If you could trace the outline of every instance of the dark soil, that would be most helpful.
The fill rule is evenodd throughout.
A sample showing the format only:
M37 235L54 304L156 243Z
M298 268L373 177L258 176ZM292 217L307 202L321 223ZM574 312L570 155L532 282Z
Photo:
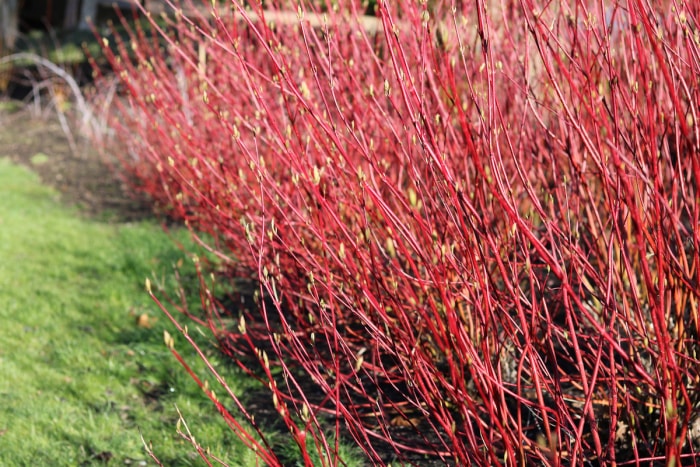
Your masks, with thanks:
M28 167L39 175L43 183L55 188L60 194L62 201L69 205L79 206L81 213L104 220L119 222L127 222L153 217L152 211L146 199L132 192L128 187L105 162L110 150L98 151L89 139L72 128L70 131L75 142L75 152L71 147L69 140L54 111L47 111L43 117L25 107L18 110L0 110L0 157L6 157L17 163ZM20 104L9 104L1 100L9 107L15 107Z

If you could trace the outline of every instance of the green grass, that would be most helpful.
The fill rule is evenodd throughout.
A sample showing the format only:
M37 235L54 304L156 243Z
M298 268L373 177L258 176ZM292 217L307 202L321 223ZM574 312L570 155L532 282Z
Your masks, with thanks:
M141 433L165 466L203 465L190 446L176 434L177 405L199 443L234 465L254 465L254 455L240 445L206 398L174 360L163 343L164 329L174 335L181 353L193 355L149 299L143 285L146 277L172 277L172 265L184 256L156 224L111 224L86 219L57 201L55 192L41 185L35 175L0 158L0 373L0 465L15 466L32 465L103 465L109 456L111 465L150 465L141 440ZM155 322L152 328L138 327L135 316L146 314ZM228 381L245 381L235 375L227 375Z

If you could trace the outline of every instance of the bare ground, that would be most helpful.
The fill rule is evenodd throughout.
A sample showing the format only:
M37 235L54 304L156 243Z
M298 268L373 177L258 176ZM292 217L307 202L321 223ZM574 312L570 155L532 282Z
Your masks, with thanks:
M78 206L85 215L122 222L144 219L154 215L146 199L132 192L105 162L105 158L89 139L72 128L67 135L54 111L48 111L41 115L27 107L17 110L0 110L0 157L8 157L14 162L28 167L39 175L43 183L53 187L59 192L61 198L66 204ZM74 141L74 151L69 142L69 133Z

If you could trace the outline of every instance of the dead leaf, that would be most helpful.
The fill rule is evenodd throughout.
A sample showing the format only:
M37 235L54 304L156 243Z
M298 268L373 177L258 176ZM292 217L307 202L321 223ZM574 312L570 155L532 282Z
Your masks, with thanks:
M390 420L390 426L404 428L413 427L417 426L420 422L420 418L407 418L400 416L396 416Z
M157 319L148 315L147 313L141 313L137 318L136 322L137 326L148 329L152 328Z
M619 420L617 423L617 426L615 434L615 440L616 442L620 442L625 441L627 436L628 430L628 425L623 421Z

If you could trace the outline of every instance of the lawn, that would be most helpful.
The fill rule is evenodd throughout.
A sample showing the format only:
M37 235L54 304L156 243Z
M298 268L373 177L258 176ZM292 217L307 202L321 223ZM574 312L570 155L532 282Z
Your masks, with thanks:
M91 220L58 201L56 192L40 183L36 174L0 158L0 372L0 465L105 465L147 465L149 461L141 436L165 465L204 465L191 446L177 434L178 407L198 442L235 465L254 465L254 455L239 445L203 394L173 359L163 342L164 329L175 335L175 330L156 310L144 290L145 278L172 277L172 267L179 261L187 266L188 261L156 223L114 223ZM175 336L180 351L193 356L184 343ZM186 241L185 232L173 233ZM235 386L236 374L227 375ZM212 358L217 359L216 351L211 347Z

